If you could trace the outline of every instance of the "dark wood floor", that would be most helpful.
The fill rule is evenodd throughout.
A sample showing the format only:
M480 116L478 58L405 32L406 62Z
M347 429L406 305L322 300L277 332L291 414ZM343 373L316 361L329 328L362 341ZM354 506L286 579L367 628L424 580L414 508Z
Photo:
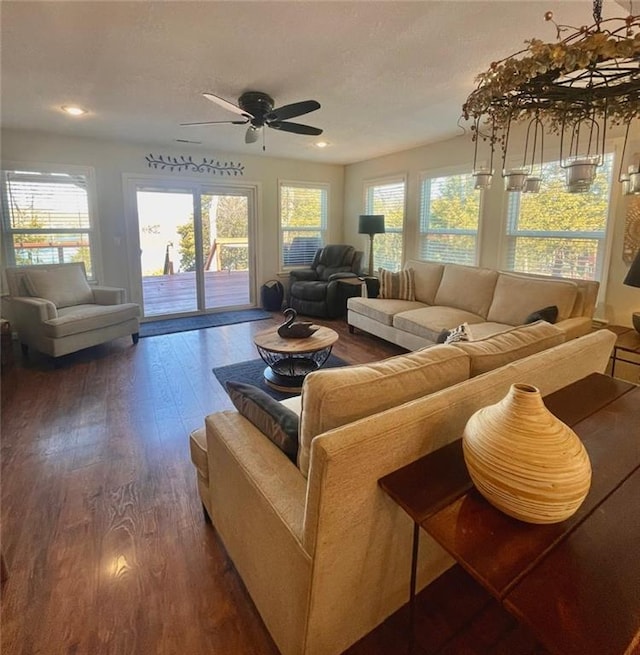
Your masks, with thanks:
M206 414L232 405L211 371L212 367L256 358L251 335L281 321L277 319L141 339L136 347L126 338L62 358L57 369L46 357L35 356L24 364L17 356L15 365L2 374L1 507L1 547L9 568L9 577L2 590L1 648L3 655L67 654L114 655L278 655L276 650L214 530L203 521L188 445L188 432L201 425ZM538 653L529 637L456 568L419 601L428 614L426 642L446 655ZM349 335L342 320L322 322L340 331L334 353L351 363L370 362L401 352L400 348L364 334ZM388 655L408 652L406 616L401 612L350 650L351 655ZM463 590L471 600L460 600Z

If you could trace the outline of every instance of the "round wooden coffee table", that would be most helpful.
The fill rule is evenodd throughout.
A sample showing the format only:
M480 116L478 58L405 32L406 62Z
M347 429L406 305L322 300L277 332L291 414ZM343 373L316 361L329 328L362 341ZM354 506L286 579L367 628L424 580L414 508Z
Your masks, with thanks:
M338 339L338 333L332 329L322 326L308 338L292 338L286 339L279 337L276 327L261 332L255 335L254 342L261 357L267 365L264 372L265 382L274 389L286 392L293 392L300 391L305 377L309 373L319 369L327 360L331 352L333 345Z

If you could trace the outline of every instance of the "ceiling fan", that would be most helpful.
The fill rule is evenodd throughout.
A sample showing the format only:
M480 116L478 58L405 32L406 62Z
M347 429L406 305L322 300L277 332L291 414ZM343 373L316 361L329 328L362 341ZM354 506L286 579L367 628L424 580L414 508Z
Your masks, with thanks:
M249 125L245 137L245 143L253 143L257 141L264 126L274 129L299 134L316 136L322 134L323 129L288 121L287 119L296 117L318 110L321 106L316 100L308 100L290 104L274 109L274 101L267 93L255 91L247 91L240 96L236 105L220 97L210 93L202 93L204 97L224 108L243 117L243 120L213 121L186 123L182 123L181 126L193 126L219 124L226 124Z

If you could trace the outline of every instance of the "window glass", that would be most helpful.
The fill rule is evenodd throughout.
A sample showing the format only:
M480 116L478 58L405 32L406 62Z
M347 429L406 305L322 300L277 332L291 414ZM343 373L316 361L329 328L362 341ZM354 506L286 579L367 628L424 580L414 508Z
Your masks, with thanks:
M94 277L91 251L92 229L87 175L40 172L3 171L4 232L7 243L7 255L11 263L15 265L49 264L84 261L88 277Z
M556 161L543 166L542 175L543 179L541 191L537 194L509 193L506 266L510 270L529 273L572 278L601 280L613 164L613 154L607 154L589 191L585 193L570 193L566 191L565 172Z
M370 184L365 187L365 214L384 215L385 219L385 234L375 234L374 241L374 274L378 267L393 271L399 271L402 265L403 256L403 234L405 214L405 180L397 179Z
M316 249L324 245L327 218L328 196L328 187L324 185L314 185L299 183L282 182L280 186L280 223L282 250L282 266L286 268L311 265Z
M475 265L477 261L479 212L480 208L480 195L474 188L473 179L468 175L456 175L444 177L423 178L421 185L420 210L420 258L424 260L447 262L469 265Z

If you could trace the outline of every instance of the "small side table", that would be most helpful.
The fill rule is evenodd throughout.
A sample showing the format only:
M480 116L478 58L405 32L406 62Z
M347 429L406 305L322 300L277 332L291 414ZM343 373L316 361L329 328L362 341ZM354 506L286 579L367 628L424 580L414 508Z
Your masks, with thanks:
M623 328L620 326L611 326L607 329L614 331L618 336L612 354L612 361L611 376L615 378L615 368L617 362L623 362L637 366L640 366L640 334L633 328Z
M0 319L0 365L3 370L11 367L13 363L12 336L10 322L4 319Z

